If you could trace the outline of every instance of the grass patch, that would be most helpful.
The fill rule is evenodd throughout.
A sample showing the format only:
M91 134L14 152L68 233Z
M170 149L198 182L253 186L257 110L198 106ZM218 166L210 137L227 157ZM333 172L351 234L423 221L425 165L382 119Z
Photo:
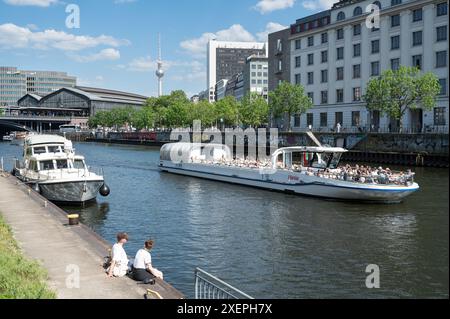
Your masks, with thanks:
M0 213L0 299L52 299L56 298L56 294L48 288L46 283L47 275L46 271L39 264L24 257L19 247L13 237L10 227L4 221Z

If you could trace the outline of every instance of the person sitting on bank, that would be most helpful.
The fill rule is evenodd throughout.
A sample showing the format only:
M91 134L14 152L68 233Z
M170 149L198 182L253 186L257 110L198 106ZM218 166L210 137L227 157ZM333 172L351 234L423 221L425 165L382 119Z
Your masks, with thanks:
M128 270L128 264L129 260L123 246L128 240L128 233L117 233L117 243L113 245L112 249L111 264L107 271L109 277L122 277L126 275Z
M155 277L163 279L163 273L152 266L152 261L150 253L151 249L153 248L154 242L153 240L147 240L144 244L144 248L140 249L136 254L133 265L133 276L134 280L139 281L148 281L154 279Z

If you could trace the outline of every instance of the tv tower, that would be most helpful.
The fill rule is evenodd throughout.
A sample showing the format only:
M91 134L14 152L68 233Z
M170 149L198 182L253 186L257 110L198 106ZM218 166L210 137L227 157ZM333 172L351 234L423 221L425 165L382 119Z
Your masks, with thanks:
M161 97L163 94L162 84L162 80L164 76L163 64L161 54L161 37L159 33L158 38L158 53L157 68L156 72L155 72L158 79L158 97Z

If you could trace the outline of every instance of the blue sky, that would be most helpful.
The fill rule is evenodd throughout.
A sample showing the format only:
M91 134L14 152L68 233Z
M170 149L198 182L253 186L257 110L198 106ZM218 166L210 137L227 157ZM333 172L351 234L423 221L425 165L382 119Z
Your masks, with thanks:
M300 0L182 0L76 0L64 2L59 0L0 0L0 66L17 66L21 69L64 71L78 77L79 85L93 86L128 91L151 96L156 95L157 84L154 72L156 66L158 33L162 36L163 59L166 63L166 75L164 81L164 93L177 89L184 89L190 97L206 87L206 43L209 38L215 37L221 40L246 41L264 41L268 31L275 31L283 26L288 26L297 19L330 6L333 0L304 1ZM67 28L66 19L69 14L65 12L68 4L77 4L80 10L80 28Z

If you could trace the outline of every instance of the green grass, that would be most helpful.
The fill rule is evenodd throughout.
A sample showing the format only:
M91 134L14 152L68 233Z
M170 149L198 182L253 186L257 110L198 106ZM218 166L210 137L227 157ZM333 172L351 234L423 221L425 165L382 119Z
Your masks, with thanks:
M46 283L47 275L46 271L36 262L28 259L23 256L19 247L13 237L10 227L4 221L0 213L0 299L52 299L56 298L56 294L48 288Z

